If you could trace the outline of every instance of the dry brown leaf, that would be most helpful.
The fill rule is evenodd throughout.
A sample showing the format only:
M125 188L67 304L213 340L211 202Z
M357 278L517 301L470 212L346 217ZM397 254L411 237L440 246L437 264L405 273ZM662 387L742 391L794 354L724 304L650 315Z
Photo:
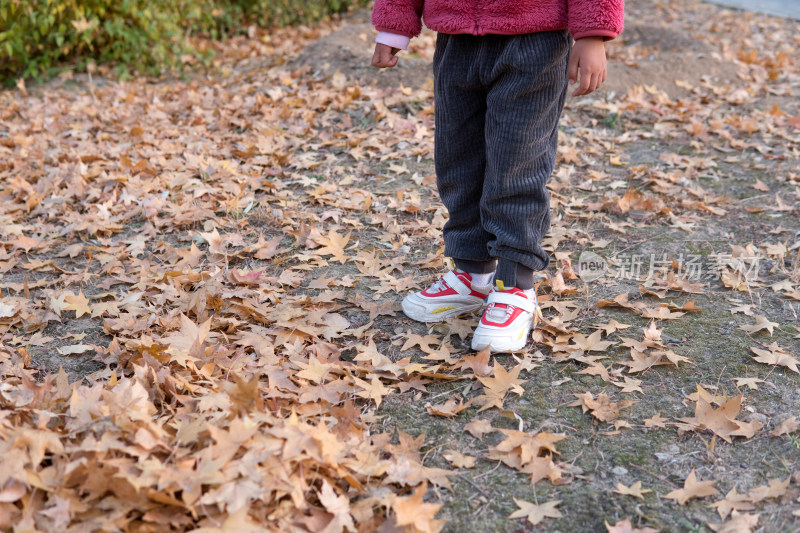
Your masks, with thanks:
M643 500L645 493L652 492L652 490L648 489L643 489L641 481L637 481L629 487L623 484L618 482L614 492L618 494L632 496Z
M568 406L574 406L581 407L584 413L588 411L596 418L601 421L612 421L618 418L621 410L635 403L635 401L629 400L622 400L616 403L612 402L606 393L601 393L596 400L590 392L580 394L575 394L579 399Z
M779 424L775 428L770 434L774 437L777 437L795 432L800 428L800 422L798 422L796 415L784 420Z
M748 492L748 496L753 503L758 503L766 499L774 498L778 498L786 494L791 478L790 476L782 481L779 479L771 479L768 481L768 485L763 485L752 489Z
M633 528L630 518L626 518L618 522L613 526L607 523L609 522L604 522L607 529L607 533L658 533L658 530L649 527L639 528Z
M395 519L398 526L413 526L415 530L421 533L437 533L442 530L443 522L434 518L442 504L424 503L423 498L427 490L427 482L424 482L421 486L414 491L411 496L407 497L394 496L391 500L391 506L395 514Z
M725 520L731 512L731 511L736 510L740 511L751 510L755 508L751 498L748 494L739 494L734 486L726 495L724 499L715 502L708 505L711 507L715 507L721 519Z
M459 468L465 468L469 469L474 467L478 458L466 455L456 451L451 451L443 453L443 457L451 463L454 467Z
M742 394L727 401L716 410L703 396L698 397L695 407L695 416L690 418L681 418L680 420L698 430L708 429L727 442L732 442L732 437L737 436L752 438L763 425L755 419L748 423L735 420L741 409Z
M739 387L747 386L751 390L758 390L758 383L762 383L766 381L761 379L752 377L746 378L734 378L736 382L736 386Z
M738 511L734 510L731 515L731 519L728 521L721 524L708 524L709 528L718 533L752 533L758 525L760 514L755 514L739 513Z
M753 325L743 325L738 327L746 332L752 334L765 329L772 335L774 331L774 328L779 326L778 323L769 321L767 318L761 315L756 315L756 323Z
M503 410L503 399L508 392L512 392L520 395L525 391L522 387L524 380L518 378L523 365L518 365L509 372L499 363L495 363L493 367L494 371L494 377L486 377L478 376L477 378L484 386L484 394L475 399L476 403L482 404L481 411L494 407Z
M453 418L460 412L470 407L472 403L472 399L466 403L459 397L457 402L456 397L450 397L444 404L434 405L427 404L426 408L429 414L449 418Z
M477 438L481 439L484 434L490 433L495 431L495 428L492 427L490 421L486 419L476 419L465 425L464 429L470 433Z
M546 518L559 518L563 516L560 511L555 508L561 503L561 499L547 502L540 504L536 504L513 498L519 509L507 517L511 519L525 518L531 525L537 525Z
M666 422L669 420L662 417L659 412L651 418L644 419L644 423L645 427L666 427Z
M696 478L695 470L693 468L689 475L685 480L683 488L674 490L663 496L669 499L675 499L680 505L684 505L689 499L696 498L701 498L719 493L713 486L715 482L711 481L701 481Z
M774 342L765 348L766 350L752 346L751 350L757 355L754 359L759 362L770 365L783 366L796 373L800 373L797 366L800 362L794 357Z

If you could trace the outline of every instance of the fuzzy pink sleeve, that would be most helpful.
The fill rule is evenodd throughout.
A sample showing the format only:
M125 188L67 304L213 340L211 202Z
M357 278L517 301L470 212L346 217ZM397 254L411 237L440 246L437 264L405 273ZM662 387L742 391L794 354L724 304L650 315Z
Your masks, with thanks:
M592 36L602 36L607 40L615 38L622 32L624 19L624 0L568 0L568 21L569 31L575 39Z
M423 8L424 0L375 0L371 19L373 24L378 31L402 35L409 37L414 37L418 35L422 29L421 18Z

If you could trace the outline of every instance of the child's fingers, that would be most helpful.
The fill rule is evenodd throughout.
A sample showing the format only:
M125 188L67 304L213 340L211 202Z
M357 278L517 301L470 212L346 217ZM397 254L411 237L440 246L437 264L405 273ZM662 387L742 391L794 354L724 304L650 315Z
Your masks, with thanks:
M571 54L569 60L567 72L570 84L576 83L578 76L578 58L577 54Z
M601 80L602 73L597 73L593 74L590 86L590 90L588 92L590 93L596 90L600 85L602 83Z
M605 81L607 73L605 69L593 71L587 68L588 69L581 69L580 74L580 83L577 89L573 92L573 96L580 96L588 94L598 89L602 84Z
M580 79L578 88L573 92L573 96L580 96L588 93L591 85L592 77L590 73L585 70L581 69L580 75Z
M394 54L397 49L378 43L375 49L372 60L372 64L374 67L381 68L393 67L397 64L398 58Z

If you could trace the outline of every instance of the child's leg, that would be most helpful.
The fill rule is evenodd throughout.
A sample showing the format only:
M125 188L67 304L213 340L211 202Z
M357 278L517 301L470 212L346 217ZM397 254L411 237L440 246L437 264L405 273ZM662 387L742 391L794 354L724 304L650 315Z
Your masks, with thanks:
M474 274L489 273L495 270L496 262L489 254L487 243L495 237L485 230L481 222L480 204L486 167L485 124L487 89L479 78L480 38L467 35L438 34L434 59L435 135L435 164L439 194L449 213L449 219L443 230L446 256L453 258L457 268Z
M564 104L568 82L566 70L571 40L566 30L513 36L507 39L498 36L492 40L495 48L488 77L492 80L487 97L486 129L486 167L480 207L483 230L495 236L488 243L490 255L499 259L496 278L507 286L524 289L533 288L533 271L546 269L550 256L541 248L541 239L550 227L549 196L546 185L555 164L558 120Z

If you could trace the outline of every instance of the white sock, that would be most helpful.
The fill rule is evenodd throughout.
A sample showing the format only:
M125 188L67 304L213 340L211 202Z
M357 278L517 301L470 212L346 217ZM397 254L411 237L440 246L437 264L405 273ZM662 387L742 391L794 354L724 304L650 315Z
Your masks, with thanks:
M472 284L479 286L486 286L490 285L494 275L494 271L490 273L469 273L472 279Z
M533 300L537 299L536 298L536 291L535 287L530 289L526 290L523 291L528 299Z

